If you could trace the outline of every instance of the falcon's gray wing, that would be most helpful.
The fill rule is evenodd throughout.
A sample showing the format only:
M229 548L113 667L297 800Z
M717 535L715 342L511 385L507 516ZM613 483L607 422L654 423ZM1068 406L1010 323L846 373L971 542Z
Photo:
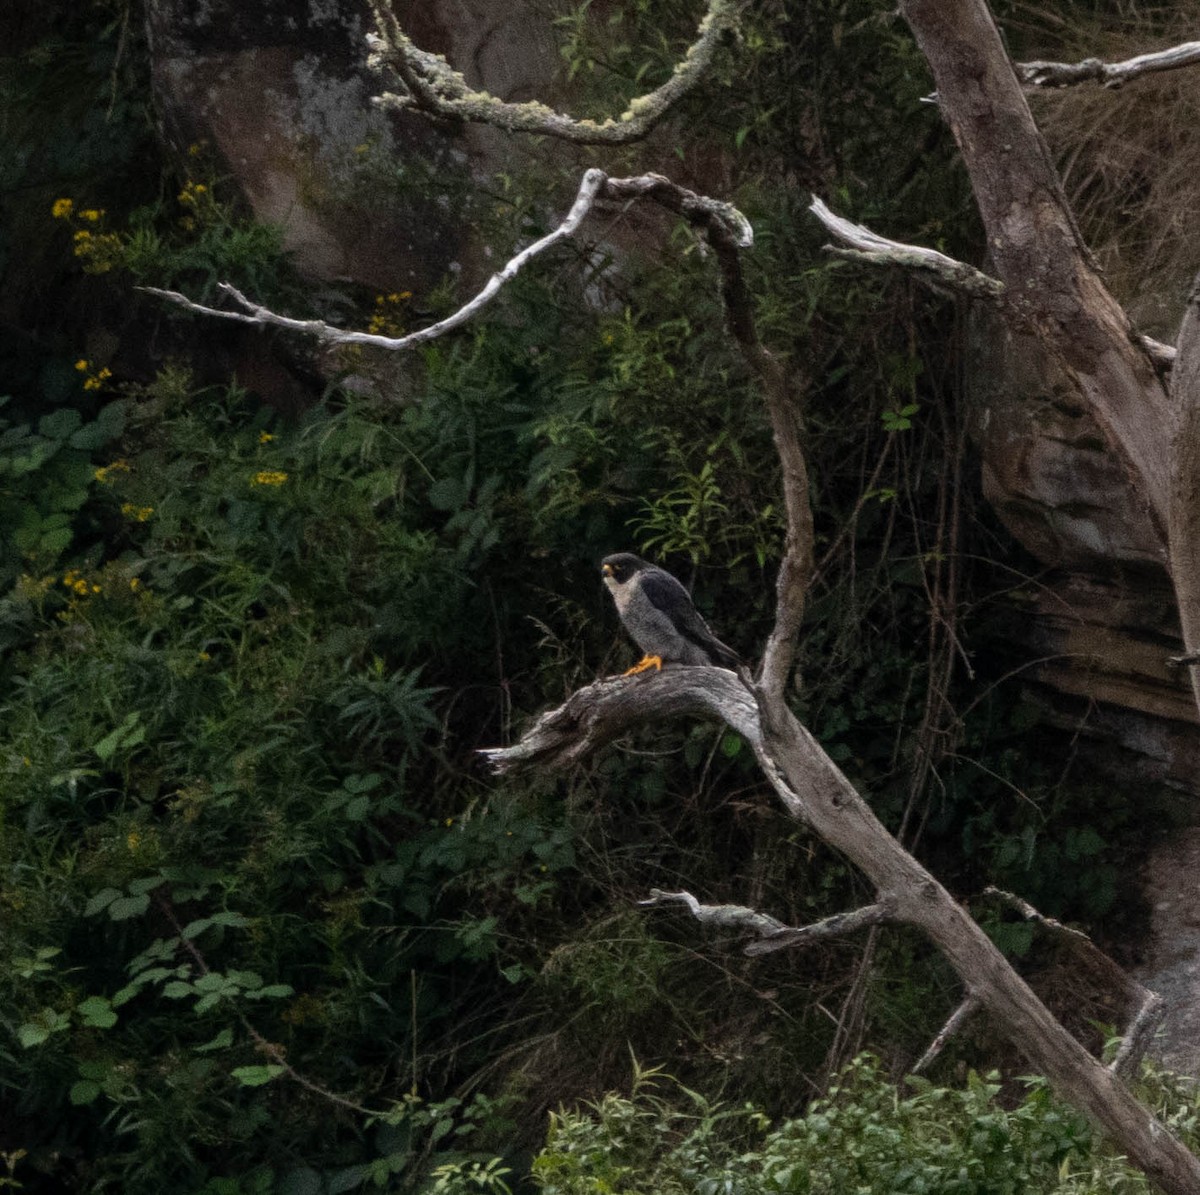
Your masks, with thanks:
M737 653L717 639L695 607L690 596L680 582L669 573L655 566L642 570L639 578L640 588L648 601L667 616L682 637L709 654L713 663L723 664L731 668L743 663Z

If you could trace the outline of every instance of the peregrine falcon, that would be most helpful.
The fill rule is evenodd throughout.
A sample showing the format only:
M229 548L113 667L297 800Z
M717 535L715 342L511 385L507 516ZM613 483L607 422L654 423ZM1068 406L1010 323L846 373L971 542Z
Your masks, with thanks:
M604 558L601 570L604 582L612 594L622 623L645 654L643 659L624 675L640 673L652 667L660 671L664 663L691 665L715 665L734 668L743 662L735 652L716 638L694 606L684 586L672 575L630 553L618 553Z

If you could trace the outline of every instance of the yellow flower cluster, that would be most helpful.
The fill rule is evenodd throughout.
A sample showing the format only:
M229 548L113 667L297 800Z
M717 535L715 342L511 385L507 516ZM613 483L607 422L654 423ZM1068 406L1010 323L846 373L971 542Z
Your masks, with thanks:
M265 431L261 431L259 437L259 444L265 444L270 442L275 438L274 435Z
M90 582L76 569L70 569L63 575L61 583L78 596L86 596L102 593L102 586L94 582Z
M125 502L121 508L121 513L127 517L137 522L142 523L146 522L154 512L153 506L138 506L129 502Z
M96 274L105 273L120 263L123 252L123 244L119 235L113 233L95 232L90 228L78 227L73 235L73 254L81 260L84 272ZM51 208L51 217L73 223L76 219L92 226L98 225L104 220L105 209L87 208L77 212L72 199L65 197L54 201Z
M94 472L94 479L102 483L108 483L112 478L112 474L123 472L127 473L131 472L131 467L125 458L119 458L106 466L98 467Z
M374 302L375 308L367 329L372 334L397 337L404 333L404 324L400 307L412 297L412 291L393 292L386 295L377 295Z
M287 482L288 476L286 472L274 470L265 470L257 472L251 479L251 485L268 486L279 486Z
M83 384L85 391L96 391L102 388L112 375L111 370L104 366L96 372L91 369L91 363L86 359L81 359L75 362L75 369L87 375Z

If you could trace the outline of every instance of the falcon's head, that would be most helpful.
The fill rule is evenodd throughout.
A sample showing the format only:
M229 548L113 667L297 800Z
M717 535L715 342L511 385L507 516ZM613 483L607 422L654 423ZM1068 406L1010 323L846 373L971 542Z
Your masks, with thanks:
M604 557L601 567L602 578L606 586L615 592L626 584L641 570L650 567L647 562L630 553L618 553Z

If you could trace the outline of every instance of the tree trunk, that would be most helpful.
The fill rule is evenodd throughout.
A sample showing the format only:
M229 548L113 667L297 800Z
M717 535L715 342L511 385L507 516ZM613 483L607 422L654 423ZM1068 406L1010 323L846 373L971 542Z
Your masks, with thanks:
M756 754L792 814L806 820L822 839L839 850L875 884L881 897L896 901L896 919L921 928L945 955L979 1003L1063 1098L1084 1112L1156 1184L1171 1195L1196 1195L1200 1190L1200 1162L1131 1095L1125 1084L1063 1028L969 915L931 875L887 831L832 760L781 701L772 701L764 711L764 734Z

